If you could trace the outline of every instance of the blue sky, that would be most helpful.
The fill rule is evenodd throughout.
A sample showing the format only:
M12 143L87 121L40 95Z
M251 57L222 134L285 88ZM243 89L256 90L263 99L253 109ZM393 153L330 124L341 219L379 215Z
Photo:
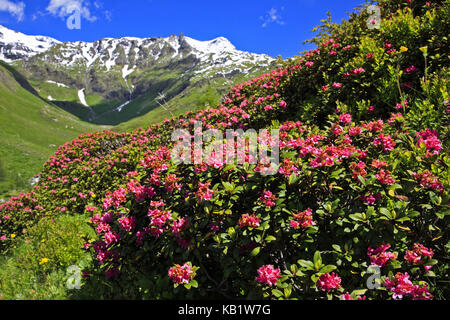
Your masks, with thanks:
M221 36L228 38L238 49L258 53L264 53L273 56L281 55L284 59L312 47L301 43L313 36L310 30L326 17L326 12L330 11L334 22L339 22L358 5L363 4L365 0L234 0L216 1L192 0L188 1L170 0L0 0L0 24L26 34L51 36L61 41L92 41L107 37L133 36L138 37L164 37L181 33L198 40L209 40ZM74 11L68 10L70 6L79 8L81 19L81 29L68 29L66 25L67 19Z

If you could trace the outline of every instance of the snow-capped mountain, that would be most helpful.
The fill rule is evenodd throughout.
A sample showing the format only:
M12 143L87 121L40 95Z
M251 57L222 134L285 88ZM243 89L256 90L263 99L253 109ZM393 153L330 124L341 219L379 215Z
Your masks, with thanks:
M44 36L29 36L19 32L11 30L1 25L0 26L0 59L9 62L20 59L28 58L40 53L44 52L51 48L54 44L59 44L60 42L52 38Z
M63 43L50 37L42 36L29 36L0 25L0 59L9 62L30 58L42 53L41 59L67 67L79 65L84 65L89 68L96 64L110 71L113 66L122 66L143 67L160 59L182 59L192 54L197 58L204 68L195 71L199 73L212 69L219 64L223 67L233 65L242 72L246 72L249 68L243 67L247 64L255 64L266 65L274 59L264 54L256 54L238 50L228 39L221 37L208 41L201 41L181 35L177 36L173 35L166 38L137 38L133 37L113 38L107 38L93 42L69 42ZM55 47L56 51L48 52L51 47Z
M60 97L54 96L58 93L45 87L36 88L42 96L65 108L68 104L63 101L69 94L62 94L61 90L75 90L80 107L91 108L85 120L92 121L99 116L89 102L94 95L103 106L110 101L116 101L107 114L118 112L127 113L129 117L138 116L150 108L144 106L136 107L133 100L142 96L149 96L153 98L148 104L155 103L155 94L165 94L169 99L186 92L190 89L208 85L216 86L215 91L220 94L236 77L245 78L269 69L275 59L267 55L251 53L239 50L226 38L221 37L208 41L200 41L183 35L166 37L140 38L133 37L107 38L92 42L62 42L48 37L38 36L28 36L0 26L0 59L13 64L22 73L35 83L42 82L58 85ZM133 108L137 108L136 112L128 112Z
M219 67L227 73L237 69L241 72L246 72L256 65L267 65L274 59L266 55L250 53L238 50L225 38L221 37L208 41L199 41L182 35L178 36L173 35L166 38L135 38L131 37L117 38L107 38L93 42L72 42L56 45L54 50L50 52L44 52L39 58L46 61L66 67L84 66L88 69L95 65L104 71L109 71L118 65L120 69L127 65L129 70L149 67L154 64L162 61L187 59L191 54L196 61L191 67L197 67L195 73L201 73ZM234 65L234 69L229 68Z

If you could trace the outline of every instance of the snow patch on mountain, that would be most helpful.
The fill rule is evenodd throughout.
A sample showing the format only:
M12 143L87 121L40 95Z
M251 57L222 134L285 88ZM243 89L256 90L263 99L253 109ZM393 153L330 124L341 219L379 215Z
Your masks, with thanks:
M17 59L28 58L41 53L45 52L53 46L62 42L50 37L42 36L31 36L12 30L0 25L0 59L9 63Z
M60 83L50 80L45 81L48 83L57 85L59 87L69 88L67 85Z
M218 54L225 52L234 52L239 51L235 47L230 41L223 37L221 37L208 41L200 41L189 37L185 37L185 38L189 45L199 52L203 53L203 54L207 53Z
M115 109L117 112L121 112L123 108L131 102L132 101L127 101Z
M78 96L81 103L83 105L87 107L89 107L89 105L87 104L84 91L85 91L85 88L82 89L78 91Z
M132 69L128 69L129 65L125 65L122 70L122 76L125 81L126 79L130 74L134 72L136 68L135 65Z

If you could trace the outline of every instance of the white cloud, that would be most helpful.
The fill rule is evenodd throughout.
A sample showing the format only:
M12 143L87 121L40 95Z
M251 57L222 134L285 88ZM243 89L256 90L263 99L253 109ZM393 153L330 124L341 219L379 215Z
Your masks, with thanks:
M51 0L47 8L46 9L50 14L64 18L73 14L75 10L78 10L83 18L89 21L95 21L98 17L92 16L88 6L89 6L89 2L82 0Z
M280 25L284 25L285 23L282 18L277 9L273 8L271 8L267 13L265 17L260 17L260 19L264 21L262 25L263 28L267 27L270 23L276 23ZM283 7L280 9L282 10L285 8Z
M14 2L7 0L0 0L0 11L6 11L10 13L16 17L18 21L22 21L24 16L25 3L23 2Z
M112 20L112 12L108 10L104 11L105 16L108 21L111 22Z
M94 5L96 9L104 8L103 7L103 3L99 1L94 1Z

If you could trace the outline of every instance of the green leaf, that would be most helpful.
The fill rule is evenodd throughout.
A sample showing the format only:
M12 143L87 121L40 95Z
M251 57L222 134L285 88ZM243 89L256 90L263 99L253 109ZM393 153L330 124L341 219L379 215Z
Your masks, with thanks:
M298 269L296 265L294 264L290 266L291 273L294 275L297 273Z
M389 219L393 220L394 218L393 213L392 215L391 211L386 208L380 208L379 210L381 214L385 216Z
M434 259L430 260L430 261L425 264L427 265L435 265L439 262L437 261L439 260Z
M283 296L283 294L280 290L276 289L274 289L273 288L272 293L275 297L279 298Z
M235 187L234 184L227 182L222 182L222 184L224 187L226 192L231 192L233 191Z
M352 220L359 221L364 221L366 220L363 214L361 213L353 213L355 214L350 214L349 216Z
M367 185L365 178L359 175L357 177L358 179L364 187L366 187L366 183Z
M284 296L287 298L289 298L292 292L292 289L289 287L285 288L284 289Z
M351 295L354 296L360 296L364 295L367 291L367 289L359 289L352 291Z
M234 228L235 227L230 227L227 231L228 235L229 234L232 238L233 236L236 232Z
M320 251L316 251L314 255L313 259L315 270L319 270L320 266L321 268L322 262Z
M257 247L251 251L250 256L253 257L257 256L260 252L261 248L262 247Z
M442 201L442 197L436 195L435 193L430 191L429 193L430 197L430 198L433 204L437 205L441 205Z
M332 265L327 265L323 267L322 267L319 272L320 273L322 274L331 272L337 268L336 266Z
M304 260L298 260L297 262L300 266L309 270L314 270L314 263L310 261Z

